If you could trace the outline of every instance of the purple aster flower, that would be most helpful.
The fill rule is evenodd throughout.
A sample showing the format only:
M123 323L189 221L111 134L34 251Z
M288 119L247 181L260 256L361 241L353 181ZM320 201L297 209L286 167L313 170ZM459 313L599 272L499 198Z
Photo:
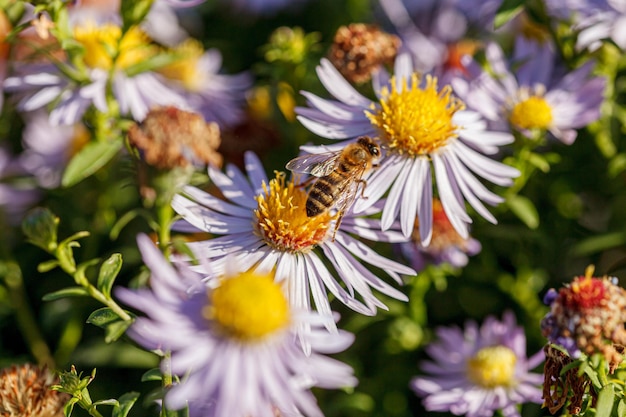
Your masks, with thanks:
M529 402L542 403L542 392L540 387L543 381L543 375L529 372L544 360L543 349L528 359L526 355L526 339L523 328L517 325L513 312L505 312L502 322L491 316L487 317L480 327L473 321L468 321L463 329L456 327L441 327L437 329L438 340L429 345L426 350L433 360L424 362L420 368L429 375L414 378L411 382L411 387L423 400L424 405L428 411L448 411L456 415L463 415L467 417L492 417L497 409L506 417L520 417L518 405Z
M15 225L20 223L25 211L38 200L40 196L33 181L28 178L28 174L22 165L20 160L3 147L0 147L0 210L7 220L9 224Z
M617 0L545 0L546 9L549 15L572 23L571 28L577 34L576 47L579 51L586 49L593 51L599 48L604 40L611 40L622 49L626 48L626 2Z
M207 286L200 276L185 268L175 269L163 256L146 235L139 235L138 242L144 261L152 272L150 289L130 290L121 287L116 293L123 302L145 313L146 317L138 317L128 331L129 336L146 349L171 353L171 372L182 377L180 383L175 384L166 392L164 405L171 409L181 409L188 406L190 417L230 416L235 417L275 417L277 412L282 415L322 416L310 387L334 388L354 386L357 382L350 367L322 354L342 351L352 343L353 335L344 331L328 332L323 326L325 319L315 314L291 309L280 285L270 275L228 273L213 281L214 286ZM311 331L296 335L296 330L301 326L309 326ZM233 259L230 265L235 271L237 261Z
M189 38L174 48L174 52L181 57L174 62L160 69L159 73L165 76L179 94L185 98L186 106L203 115L207 121L216 121L222 128L231 127L242 121L245 114L246 94L252 86L252 79L249 73L242 73L234 75L221 74L222 58L221 54L216 48L205 51L199 41Z
M353 208L357 213L375 203L389 189L389 194L383 209L381 227L386 231L399 216L402 233L407 237L412 233L416 216L419 220L421 241L426 247L432 238L432 204L433 196L432 171L433 167L438 193L446 214L457 231L464 238L468 237L467 224L472 222L465 209L464 199L482 216L495 224L497 219L485 208L482 201L495 206L503 199L489 190L473 175L475 174L499 185L510 185L519 172L513 168L491 159L484 155L496 153L499 146L513 142L513 136L508 133L487 131L485 122L476 111L463 110L464 104L454 96L449 85L439 89L436 78L428 76L422 79L413 70L411 60L405 53L396 58L394 76L390 78L385 70L378 71L373 78L373 85L377 95L377 101L373 101L361 95L342 77L329 61L323 60L317 70L321 82L337 100L324 99L308 92L303 92L311 108L297 108L298 118L309 130L323 137L334 139L346 139L364 135L378 138L386 152L377 169L367 178L366 199L359 199Z
M553 44L533 42L521 36L517 38L514 55L511 60L507 61L500 47L493 42L486 47L486 56L491 69L488 71L479 69L477 63L471 63L467 66L477 75L472 81L455 79L452 84L457 92L466 102L469 107L479 112L492 123L492 128L499 130L508 130L512 128L531 138L534 132L546 130L565 144L572 144L577 135L576 129L583 127L598 119L606 82L603 77L590 77L594 62L589 62L575 70L566 73L558 67Z
M156 50L150 46L150 40L141 29L135 26L122 35L120 24L110 22L98 23L92 20L77 19L81 22L73 27L75 40L86 48L86 54L82 57L86 68L80 71L66 63L42 63L17 65L15 73L6 79L4 85L5 91L16 94L19 109L23 111L32 111L54 105L50 112L50 121L52 125L61 124L72 125L80 121L86 110L92 105L100 112L108 112L106 93L108 81L112 83L113 96L119 104L121 113L125 115L130 114L136 120L142 120L151 107L162 105L173 105L185 108L185 100L165 84L159 75L150 71L133 74L126 73L126 69L153 56ZM110 52L119 47L115 60ZM112 79L108 80L112 72Z
M305 190L286 178L284 173L277 173L277 177L269 181L260 162L253 153L247 152L244 157L248 178L234 166L227 166L225 174L211 167L208 174L227 201L190 186L185 187L181 195L175 195L172 206L187 221L179 227L191 232L202 231L221 236L209 240L189 243L197 256L211 260L212 267L219 273L225 269L233 257L242 271L269 272L276 268L276 280L285 283L291 304L298 309L311 310L311 296L319 313L329 315L331 311L325 288L347 306L361 313L371 315L375 313L377 307L386 309L385 305L372 294L372 289L400 300L408 300L405 295L381 279L361 263L372 265L401 285L401 274L414 275L415 270L383 257L353 235L376 241L404 241L404 237L392 229L385 233L380 232L379 221L346 213L333 238L335 216L327 211L313 217L307 217L305 206L307 195ZM332 269L327 266L325 259L332 265ZM345 288L339 282L336 276L345 284ZM356 292L364 302L357 299Z
M470 256L476 255L482 248L480 242L471 237L464 239L457 233L448 219L439 200L435 199L433 202L433 215L432 238L430 243L427 247L421 244L419 224L416 222L415 228L410 241L396 244L402 254L416 271L420 271L430 264L438 265L443 263L447 263L456 268L461 268L467 265Z
M452 74L459 74L464 72L460 64L458 53L471 53L475 47L475 43L469 41L468 33L472 33L474 38L483 38L492 31L494 17L501 0L462 0L379 0L380 6L402 40L403 49L410 53L414 62L415 70L423 73L430 72L435 74L441 79L447 81Z
M44 188L55 188L59 186L62 173L71 157L90 139L90 133L84 125L79 123L74 125L52 125L47 113L42 110L25 114L25 127L22 133L22 142L24 150L20 156L21 165L36 178L39 185Z
M246 15L259 16L271 16L283 11L287 11L296 9L306 3L309 0L222 0L221 2L234 13L242 13Z

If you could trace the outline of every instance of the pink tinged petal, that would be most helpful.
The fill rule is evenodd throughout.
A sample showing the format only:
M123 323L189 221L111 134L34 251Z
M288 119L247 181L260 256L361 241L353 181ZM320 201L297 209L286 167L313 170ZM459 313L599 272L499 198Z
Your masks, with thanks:
M317 258L317 256L309 253L310 254L304 254L302 260L306 271L306 275L311 294L317 310L322 316L332 316L332 311L329 304L328 297L324 289L323 282L319 274L316 273L313 258ZM336 329L335 323L330 321L326 324L330 326L329 330Z
M33 111L39 109L44 106L48 104L57 98L63 91L61 87L55 86L43 88L34 94L20 101L20 108L24 111Z
M466 170L458 162L451 154L450 157L443 156L444 161L454 177L456 178L456 182L460 189L464 197L475 210L484 218L494 224L498 224L495 218L486 208L475 195L472 188L468 184L468 182L472 182L471 177L475 180L474 185L479 184L479 190L486 192L488 191ZM497 198L498 196L494 194L491 195Z
M335 119L350 121L358 119L361 120L367 120L366 116L361 108L355 109L339 102L323 99L309 92L304 91L300 93L307 99L308 105L317 109L325 114ZM300 108L296 108L296 113L307 116L302 112L306 112L307 108Z
M281 258L287 257L291 257L292 255L288 253L281 252L268 248L265 255L255 267L255 271L261 274L267 274L272 272Z
M491 192L465 167L454 152L452 152L446 155L446 159L451 165L451 169L455 170L455 176L459 179L459 183L463 182L465 184L470 188L467 190L476 195L480 200L484 201L493 206L501 203L505 200L500 196Z
M343 77L327 59L323 58L320 64L316 69L319 79L324 86L332 95L348 105L357 106L368 108L371 102L355 90Z
M353 217L347 218L345 217L340 226L340 230L357 235L358 236L374 242L387 242L391 243L406 242L408 239L402 233L395 230L391 230L381 231L380 222L378 219L373 219L361 217Z
M383 231L389 229L400 212L402 193L407 186L407 179L411 170L411 164L412 160L409 158L403 158L399 163L399 172L392 185L384 207L381 219L381 227Z
M336 253L340 254L348 259L350 258L346 249L351 253L355 255L359 253L364 254L372 260L372 264L384 270L398 282L402 282L395 272L398 271L411 275L416 274L412 269L387 259L377 254L361 242L344 235L343 237L348 242L341 242L345 247L338 246ZM351 269L353 277L357 291L362 292L361 288L371 294L369 287L371 287L386 295L402 301L408 301L408 297L379 278L366 268L360 262L350 262L349 266L343 270L347 272ZM386 306L376 299L376 304L387 310ZM363 285L367 283L367 287ZM367 304L367 297L365 299Z
M237 233L251 231L251 223L249 218L239 218L228 215L224 215L201 206L188 199L177 195L173 198L172 205L175 211L191 224L200 229L207 232L219 234L224 234Z
M368 315L373 315L372 311L360 302L354 298L354 291L350 294L340 285L320 259L316 256L309 256L308 259L307 267L310 273L322 280L326 288L338 299L344 304L353 310L361 314ZM328 251L332 253L333 248L329 248ZM327 303L327 297L326 300L322 300L322 302ZM324 247L324 252L326 255L326 250ZM338 232L338 235L342 232ZM328 324L325 326L328 328Z
M621 49L626 49L626 16L622 15L616 19L612 26L610 37ZM626 12L625 10L621 10L622 13Z
M410 237L413 231L418 207L418 203L421 199L424 181L427 169L421 158L415 158L412 162L408 173L409 183L403 193L400 214L400 219L403 236Z
M182 195L186 197L200 205L207 207L209 209L235 217L247 218L250 222L253 219L253 214L250 209L234 205L229 203L195 187L191 186L185 186L182 191Z
M487 59L491 66L499 82L504 88L508 95L512 97L515 93L517 91L518 85L513 75L509 72L503 52L498 45L492 42L486 47L485 52Z
M464 129L458 131L460 139L468 142L486 154L496 154L499 150L498 146L500 146L513 143L514 139L513 135L507 132L483 131Z
M289 295L289 300L291 305L296 308L308 311L311 309L309 288L308 283L307 266L303 259L299 255L291 259L292 264L290 265L291 269L289 273L293 274L289 276L281 276L280 279L286 282Z
M374 315L376 311L377 307L387 310L387 307L373 295L370 289L365 283L362 275L357 271L356 266L351 261L346 251L340 245L333 245L332 249L326 244L324 252L335 268L342 280L346 285L349 283L351 287L355 288L357 293L363 298L365 303L370 311L365 315Z
M413 66L410 54L406 53L402 53L397 56L394 62L394 74L396 78L396 90L401 91L402 89L402 80L404 79L409 80L413 72Z
M433 191L432 178L430 164L429 160L424 160L423 162L426 171L424 175L425 180L423 186L421 199L419 202L418 210L419 228L421 244L425 247L429 245L432 237L432 223L433 213L432 215Z
M412 268L396 262L384 257L362 242L353 238L346 234L342 234L337 241L347 250L358 258L385 271L389 274L394 273L409 275L415 275L416 273ZM394 277L394 278L398 284L404 284L401 279Z
M244 153L244 159L245 169L247 173L252 187L255 187L253 195L259 195L263 191L262 184L269 182L267 176L260 160L256 154L249 151Z
M320 136L331 139L343 139L365 135L372 135L376 133L371 124L345 125L347 124L324 122L320 122L305 118L299 115L297 118L308 130Z
M503 186L508 186L512 184L511 178L519 177L520 173L517 169L488 158L472 149L460 141L455 141L451 143L455 153L462 162L473 172L495 184Z
M374 169L371 175L368 176L364 194L365 198L358 199L353 206L353 213L360 213L368 209L378 201L389 188L394 181L406 162L406 158L401 156L392 155L384 158L379 167Z
M433 162L437 185L442 205L447 216L453 226L460 236L467 240L468 232L466 223L472 223L471 219L467 214L464 207L462 205L463 201L458 192L457 193L456 182L453 182L454 179L449 176L444 162L439 154L435 153L431 155Z
M381 92L382 88L389 85L390 79L389 73L383 68L379 69L381 70L375 72L372 76L372 86L378 100L382 99Z
M231 201L239 206L244 207L250 210L256 209L258 205L254 198L255 195L246 178L237 167L229 163L226 167L226 172L225 174L216 169L211 168L209 174L212 181L219 189L226 199Z
M342 352L352 345L355 339L354 334L341 330L333 332L329 332L325 330L320 331L312 331L309 335L311 345L314 346L317 353L332 354ZM338 385L342 387L346 385Z

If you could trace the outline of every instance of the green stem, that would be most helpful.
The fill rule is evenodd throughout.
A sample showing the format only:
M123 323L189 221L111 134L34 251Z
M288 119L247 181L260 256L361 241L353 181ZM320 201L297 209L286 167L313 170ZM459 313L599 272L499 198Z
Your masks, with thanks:
M171 368L171 352L167 351L164 355L161 363L162 375L162 385L164 389L164 393L173 383L173 378ZM163 401L160 414L161 417L168 417L169 413L165 405L165 401Z
M55 363L50 350L45 340L42 335L36 320L28 302L21 271L17 264L12 262L6 266L8 267L4 278L15 313L18 326L25 339L25 340L38 364L47 366L50 370L55 368Z
M170 226L174 215L174 211L168 201L166 204L161 204L157 209L157 216L159 227L158 233L159 237L159 247L165 254L167 250L168 251L171 240L171 235Z
M115 301L106 297L95 287L89 283L83 286L93 298L105 305L118 315L122 319L125 321L131 321L132 319Z

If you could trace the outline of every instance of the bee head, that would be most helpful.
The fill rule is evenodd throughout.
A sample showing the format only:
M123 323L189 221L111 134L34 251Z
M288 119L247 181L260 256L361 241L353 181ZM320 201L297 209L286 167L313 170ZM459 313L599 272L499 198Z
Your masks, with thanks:
M372 138L365 136L358 138L357 142L365 148L370 154L371 155L376 158L380 157L381 152L380 147Z

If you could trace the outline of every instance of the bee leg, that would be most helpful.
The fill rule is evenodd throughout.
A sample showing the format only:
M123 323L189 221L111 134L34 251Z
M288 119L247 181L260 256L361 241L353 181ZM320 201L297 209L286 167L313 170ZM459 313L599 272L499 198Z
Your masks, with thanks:
M360 184L362 184L361 191L361 198L365 199L369 198L368 197L364 195L364 193L367 183L367 181L363 179L360 179L356 181Z
M335 236L342 220L343 216L345 212L342 209L338 214L337 218L333 232L332 238L332 242L336 241L335 240Z
M318 178L314 176L310 176L305 180L297 184L296 187L301 188L307 187L317 179Z

